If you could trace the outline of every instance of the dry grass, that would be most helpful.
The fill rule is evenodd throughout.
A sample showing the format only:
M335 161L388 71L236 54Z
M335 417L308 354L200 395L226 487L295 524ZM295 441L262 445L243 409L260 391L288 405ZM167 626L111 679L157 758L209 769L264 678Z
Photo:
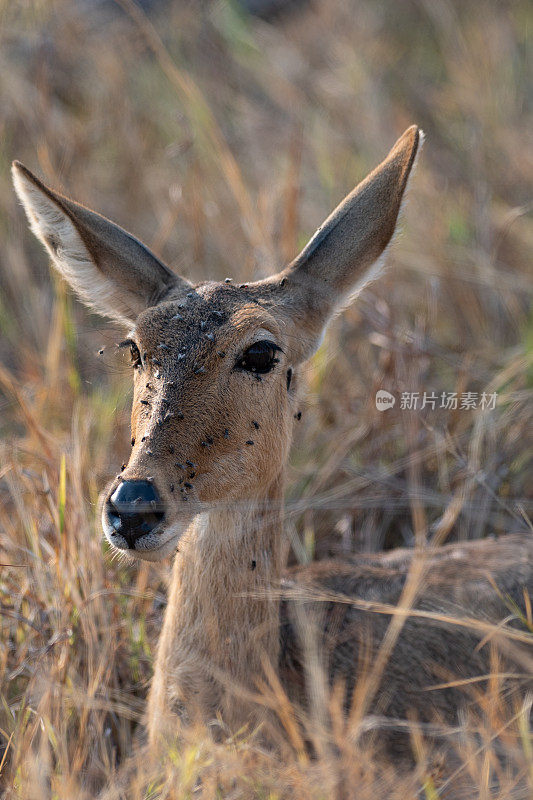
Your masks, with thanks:
M38 244L31 239L9 184L9 163L14 157L139 234L175 268L193 279L262 276L292 256L336 203L383 156L398 134L414 120L426 130L427 142L411 192L402 238L390 257L390 272L337 321L307 370L308 391L302 428L293 451L287 522L295 559L304 560L413 543L413 530L442 541L531 529L531 393L533 334L531 311L531 117L527 109L527 35L533 20L528 2L404 0L320 0L273 25L246 17L229 3L161 2L151 24L130 0L106 7L68 0L0 1L0 224L3 245L0 257L0 551L1 779L5 798L92 798L135 749L164 597L167 567L131 566L112 561L102 543L96 512L98 492L128 452L129 373L112 348L119 332L87 312L52 278ZM189 732L155 769L134 756L125 780L127 798L295 798L446 798L435 786L421 736L412 731L418 769L407 776L377 763L346 727L331 697L332 730L307 732L319 757L309 761L282 697L269 698L284 721L286 733L276 751L265 750L252 732L215 744L205 730ZM533 751L527 704L510 705L500 687L496 666L487 691L476 691L481 720L467 720L456 736L459 774L478 786L478 799L519 800L533 793ZM381 387L395 391L498 392L494 411L375 411L374 392Z

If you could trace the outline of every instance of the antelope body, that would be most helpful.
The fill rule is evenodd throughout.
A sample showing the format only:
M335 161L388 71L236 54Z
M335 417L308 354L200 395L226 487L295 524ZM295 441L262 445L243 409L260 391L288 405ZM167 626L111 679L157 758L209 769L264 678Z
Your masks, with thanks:
M20 163L13 164L14 184L33 228L55 265L86 303L126 326L134 373L131 458L123 472L106 490L101 519L105 535L114 549L154 562L176 553L149 701L149 733L152 741L177 727L177 716L210 720L219 714L232 731L251 720L253 694L265 676L265 659L275 666L289 697L306 704L311 687L305 656L311 648L331 683L342 682L349 707L360 675L370 675L405 586L413 556L408 550L341 563L328 562L284 573L283 512L284 471L298 408L299 368L314 352L332 315L378 274L384 252L393 236L405 190L422 139L414 125L399 139L384 162L345 199L290 265L274 277L245 285L211 282L194 285L174 274L138 240L108 220L46 187ZM446 546L425 555L422 568L425 589L415 604L420 615L408 618L390 645L390 656L374 686L372 711L405 721L413 711L419 720L455 719L466 697L462 688L452 687L427 693L428 685L486 673L489 644L479 646L482 635L467 625L455 626L442 620L448 615L500 621L510 612L501 598L505 593L521 604L524 589L532 590L533 547L530 536L516 535L501 540ZM405 745L393 734L386 742L391 752L400 752ZM355 605L335 601L335 595L357 599ZM389 613L374 613L371 603L379 603Z

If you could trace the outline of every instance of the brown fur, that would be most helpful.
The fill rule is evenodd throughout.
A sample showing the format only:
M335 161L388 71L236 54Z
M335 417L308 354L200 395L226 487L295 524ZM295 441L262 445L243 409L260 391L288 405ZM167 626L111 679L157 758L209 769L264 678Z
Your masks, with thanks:
M165 525L130 554L154 561L177 552L149 702L149 730L152 741L177 726L177 715L211 720L219 713L233 731L250 719L252 707L238 690L253 692L264 675L264 659L279 665L279 673L290 695L305 702L311 688L304 657L314 624L318 656L331 682L342 680L349 703L358 676L365 673L386 633L391 615L332 600L332 593L395 606L404 587L412 554L403 552L342 564L322 564L294 571L281 583L285 548L282 540L284 471L297 407L299 365L314 351L330 318L372 276L371 267L381 257L393 236L404 192L419 148L420 132L413 126L401 137L385 161L343 201L301 253L286 269L269 279L246 285L208 282L193 287L170 272L141 243L110 222L50 190L21 165L14 164L15 184L31 223L58 268L88 303L129 325L143 362L135 369L131 456L120 480L152 478L166 510ZM425 693L424 687L448 674L476 675L486 669L485 652L475 650L481 636L467 627L448 626L427 615L408 620L384 673L374 708L405 720L414 709L421 719L454 718L464 697L460 690ZM428 557L421 609L500 620L508 612L487 579L491 572L519 602L523 586L531 587L532 544L520 536L503 542L444 548ZM280 347L278 364L267 374L258 376L235 367L248 345L267 337ZM326 590L326 603L315 598L318 591ZM107 489L108 497L120 483L117 478ZM280 601L281 592L297 599Z

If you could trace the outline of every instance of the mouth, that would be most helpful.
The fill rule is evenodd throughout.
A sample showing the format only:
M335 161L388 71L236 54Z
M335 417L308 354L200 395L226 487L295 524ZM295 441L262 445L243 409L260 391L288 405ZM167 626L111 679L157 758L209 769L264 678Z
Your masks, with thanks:
M130 541L111 526L106 518L106 512L102 512L102 526L105 537L113 549L138 559L154 562L160 561L174 553L184 532L188 526L188 521L178 522L170 526L166 526L162 523L155 527L150 532L135 539L135 541Z

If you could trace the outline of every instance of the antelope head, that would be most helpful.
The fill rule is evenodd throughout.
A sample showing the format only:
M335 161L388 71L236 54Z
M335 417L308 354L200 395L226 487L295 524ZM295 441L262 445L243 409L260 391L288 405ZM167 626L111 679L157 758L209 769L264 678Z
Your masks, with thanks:
M269 497L269 488L282 478L298 403L299 366L314 353L332 316L378 274L385 249L393 237L403 197L422 136L416 125L404 132L383 163L346 197L291 264L271 278L247 284L210 281L194 285L173 273L145 245L111 221L48 188L18 161L13 164L14 184L34 232L48 252L53 263L85 303L124 326L127 334L122 346L129 348L134 381L131 452L126 468L106 489L101 520L105 535L114 548L147 560L159 560L176 550L181 536L195 515L218 504L232 504Z

